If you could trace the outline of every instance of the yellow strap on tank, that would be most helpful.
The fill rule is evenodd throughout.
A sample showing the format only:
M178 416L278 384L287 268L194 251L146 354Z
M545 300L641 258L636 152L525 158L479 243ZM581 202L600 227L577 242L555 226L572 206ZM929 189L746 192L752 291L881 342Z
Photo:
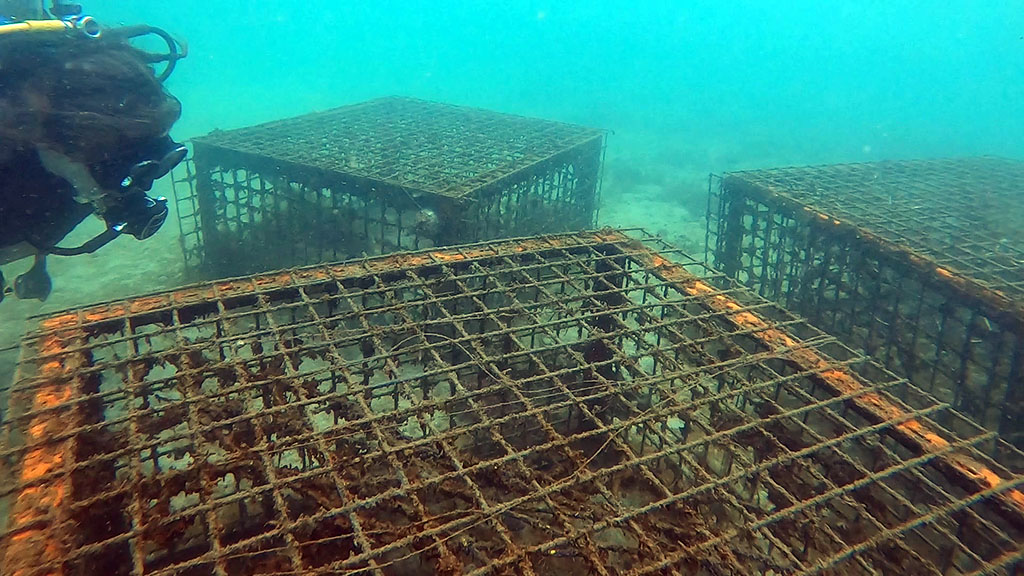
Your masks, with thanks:
M32 33L72 31L79 31L89 37L98 38L101 34L101 29L97 22L90 16L84 16L73 19L65 20L54 19L46 20L27 20L0 25L0 37L11 34L27 32Z
M74 30L75 26L72 22L61 20L25 20L0 26L0 35L4 35L22 32L52 32L59 31Z

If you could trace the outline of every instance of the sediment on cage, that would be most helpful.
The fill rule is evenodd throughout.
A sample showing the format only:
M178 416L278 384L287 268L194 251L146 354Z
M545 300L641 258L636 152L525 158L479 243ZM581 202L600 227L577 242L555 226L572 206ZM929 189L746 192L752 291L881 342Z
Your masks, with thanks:
M0 539L4 574L570 574L879 574L1016 574L1024 551L1024 455L959 413L779 308L678 254L644 232L606 230L469 245L233 279L42 317L26 339L0 448L5 466L0 503L10 513Z
M383 98L336 109L231 131L219 131L193 140L194 160L177 171L173 178L187 273L196 278L228 277L279 268L483 240L578 230L594 226L597 212L605 134L602 130L406 98Z
M1024 238L1017 223L1023 219L1024 162L991 157L772 169L726 174L711 191L708 234L714 265L760 294L802 315L855 348L863 349L891 370L1021 447L1024 443L1024 299Z

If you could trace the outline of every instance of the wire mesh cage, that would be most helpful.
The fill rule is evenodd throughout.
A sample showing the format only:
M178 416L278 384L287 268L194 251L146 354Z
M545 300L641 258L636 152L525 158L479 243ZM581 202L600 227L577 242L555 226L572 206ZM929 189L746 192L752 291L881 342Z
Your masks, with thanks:
M726 174L712 190L709 208L709 246L715 266L763 295L780 303L878 359L885 366L1019 445L1024 444L1024 234L1019 223L1024 221L1024 162L985 157L979 158L888 162L763 170Z
M205 284L43 317L27 336L0 449L4 466L0 503L10 516L0 536L4 574L230 574L1018 574L1024 555L1024 455L965 417L789 314L640 232L603 231L483 243L306 268Z
M285 267L505 237L577 230L591 227L596 220L604 139L603 131L578 126L405 98L383 98L337 109L231 131L221 131L193 140L194 163L184 165L173 177L186 270L194 278L225 277Z

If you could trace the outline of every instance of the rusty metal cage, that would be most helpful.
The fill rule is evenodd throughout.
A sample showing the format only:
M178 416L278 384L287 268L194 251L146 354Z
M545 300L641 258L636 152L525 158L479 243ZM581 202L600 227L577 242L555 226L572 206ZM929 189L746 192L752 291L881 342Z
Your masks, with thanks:
M766 300L759 298L641 232L608 230L477 244L298 269L200 285L43 317L27 336L0 449L4 466L0 502L11 516L0 537L3 574L219 575L253 574L1018 574L1024 558L1024 455L970 420Z
M851 346L864 350L896 373L1021 446L1024 442L1024 231L1024 162L985 157L979 158L887 162L762 170L727 174L711 189L708 226L710 256L716 267L765 296L802 315Z
M225 277L286 267L506 237L577 230L591 227L596 220L605 132L579 126L405 98L383 98L354 105L232 131L218 131L192 141L195 162L184 164L173 176L186 272L193 278Z

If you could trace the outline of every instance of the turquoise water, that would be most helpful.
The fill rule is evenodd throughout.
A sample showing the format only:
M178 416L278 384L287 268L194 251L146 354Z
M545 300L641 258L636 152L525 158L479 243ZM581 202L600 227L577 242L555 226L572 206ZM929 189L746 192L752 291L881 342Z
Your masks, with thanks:
M185 105L178 132L185 137L381 96L398 94L590 124L657 140L657 148L678 162L692 162L714 170L754 164L847 161L986 153L1024 156L1024 9L1020 1L887 2L583 2L258 2L181 0L156 4L96 0L86 7L102 21L151 22L187 39L193 51L169 84Z
M172 134L179 139L343 105L385 95L400 95L579 123L610 130L600 224L645 226L692 252L700 252L707 173L754 167L980 154L1024 158L1024 13L1020 1L886 2L589 2L353 2L223 1L129 2L92 0L85 10L107 25L145 23L160 26L187 41L191 51L167 84L183 104L183 115ZM15 342L24 315L180 285L182 261L173 213L163 231L145 242L122 238L94 255L50 261L55 288L48 302L6 300L0 308L0 341ZM15 278L30 262L23 261L4 266L6 277ZM95 233L95 220L80 231L81 240ZM162 181L154 191L171 197L169 183Z

